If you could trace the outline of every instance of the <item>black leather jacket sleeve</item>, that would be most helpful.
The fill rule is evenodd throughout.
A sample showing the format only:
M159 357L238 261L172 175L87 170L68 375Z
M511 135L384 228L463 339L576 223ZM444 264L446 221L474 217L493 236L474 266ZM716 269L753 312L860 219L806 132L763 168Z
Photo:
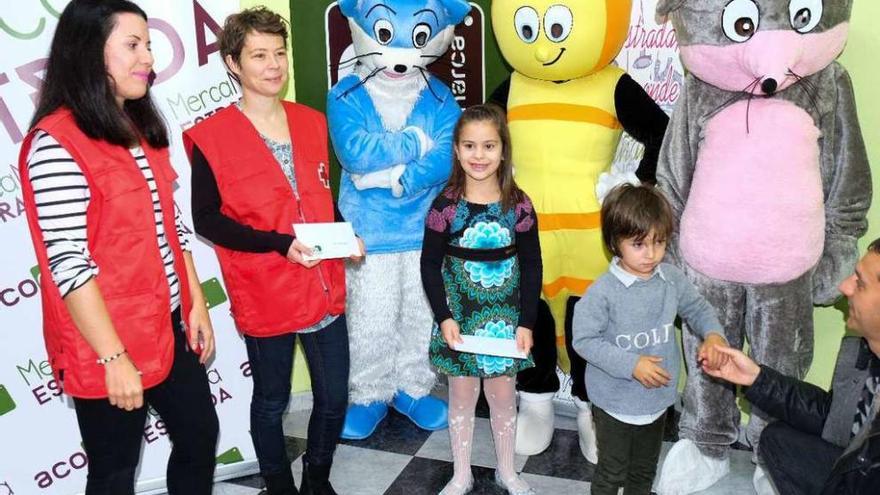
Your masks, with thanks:
M822 491L822 495L854 495L875 494L880 492L880 464L877 460L877 442L875 441L872 449L866 449L871 451L858 455L859 459L845 461L846 466L836 466L831 476ZM872 451L874 457L866 457L871 455Z
M794 428L805 433L821 436L825 422L830 411L832 394L814 385L784 375L771 368L761 365L761 371L753 385L746 390L745 396L752 404L765 412L770 416L785 422Z

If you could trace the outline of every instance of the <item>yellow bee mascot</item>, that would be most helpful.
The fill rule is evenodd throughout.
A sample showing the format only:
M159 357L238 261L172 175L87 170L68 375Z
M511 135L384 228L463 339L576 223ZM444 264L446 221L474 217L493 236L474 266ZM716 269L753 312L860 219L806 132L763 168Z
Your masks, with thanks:
M534 455L548 448L554 428L553 396L561 386L556 372L557 363L572 376L572 394L578 407L580 450L589 461L596 462L595 436L584 384L585 362L571 350L570 314L574 304L595 278L606 270L610 259L602 244L599 216L600 202L596 191L602 175L609 172L623 130L645 145L645 152L636 174L642 181L653 182L656 163L668 119L640 85L612 63L627 37L632 5L630 0L494 0L492 4L492 27L503 55L514 70L509 79L495 90L490 100L506 108L511 132L517 183L529 194L537 210L544 271L541 309L533 351L536 367L520 373L517 378L520 401L516 445L517 454Z

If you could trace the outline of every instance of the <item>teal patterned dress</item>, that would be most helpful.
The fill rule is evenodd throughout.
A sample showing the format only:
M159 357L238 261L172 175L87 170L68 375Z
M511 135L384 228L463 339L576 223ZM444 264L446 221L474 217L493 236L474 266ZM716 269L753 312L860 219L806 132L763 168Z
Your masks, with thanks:
M534 366L532 358L520 359L458 352L448 347L443 339L438 323L450 317L459 323L461 334L514 340L517 327L534 328L542 274L535 211L526 195L516 206L505 211L500 203L477 204L456 198L446 190L434 202L428 215L422 257L422 276L427 295L435 315L435 323L429 349L430 360L440 373L454 376L493 377L505 375L512 376L524 369Z

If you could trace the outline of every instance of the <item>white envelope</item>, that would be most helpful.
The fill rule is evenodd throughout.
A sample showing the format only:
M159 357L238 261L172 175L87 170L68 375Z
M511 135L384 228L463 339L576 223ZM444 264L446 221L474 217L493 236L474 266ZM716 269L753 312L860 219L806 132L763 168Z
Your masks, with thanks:
M465 335L461 335L462 343L456 343L453 348L455 351L477 354L525 359L528 355L518 350L515 339L511 339L487 337Z
M351 223L345 222L335 223L313 223L293 224L294 233L298 241L313 249L313 256L304 256L305 260L344 258L361 254Z

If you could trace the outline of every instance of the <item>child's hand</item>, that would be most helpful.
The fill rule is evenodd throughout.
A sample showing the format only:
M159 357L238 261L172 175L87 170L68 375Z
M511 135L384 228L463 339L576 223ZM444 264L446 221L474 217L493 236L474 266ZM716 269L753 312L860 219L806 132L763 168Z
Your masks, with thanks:
M707 335L699 349L697 358L702 367L713 369L718 369L727 363L729 356L719 351L718 348L724 348L729 347L727 342L720 334L712 332Z
M533 346L533 335L532 330L521 326L517 328L516 333L516 337L517 349L523 353L528 354Z
M658 364L664 360L659 356L642 355L639 359L633 372L633 377L644 386L647 388L658 388L668 385L671 379L671 375L662 367Z
M452 349L456 348L454 344L463 343L460 334L460 328L457 322L453 318L448 318L440 323L440 329L445 342Z

